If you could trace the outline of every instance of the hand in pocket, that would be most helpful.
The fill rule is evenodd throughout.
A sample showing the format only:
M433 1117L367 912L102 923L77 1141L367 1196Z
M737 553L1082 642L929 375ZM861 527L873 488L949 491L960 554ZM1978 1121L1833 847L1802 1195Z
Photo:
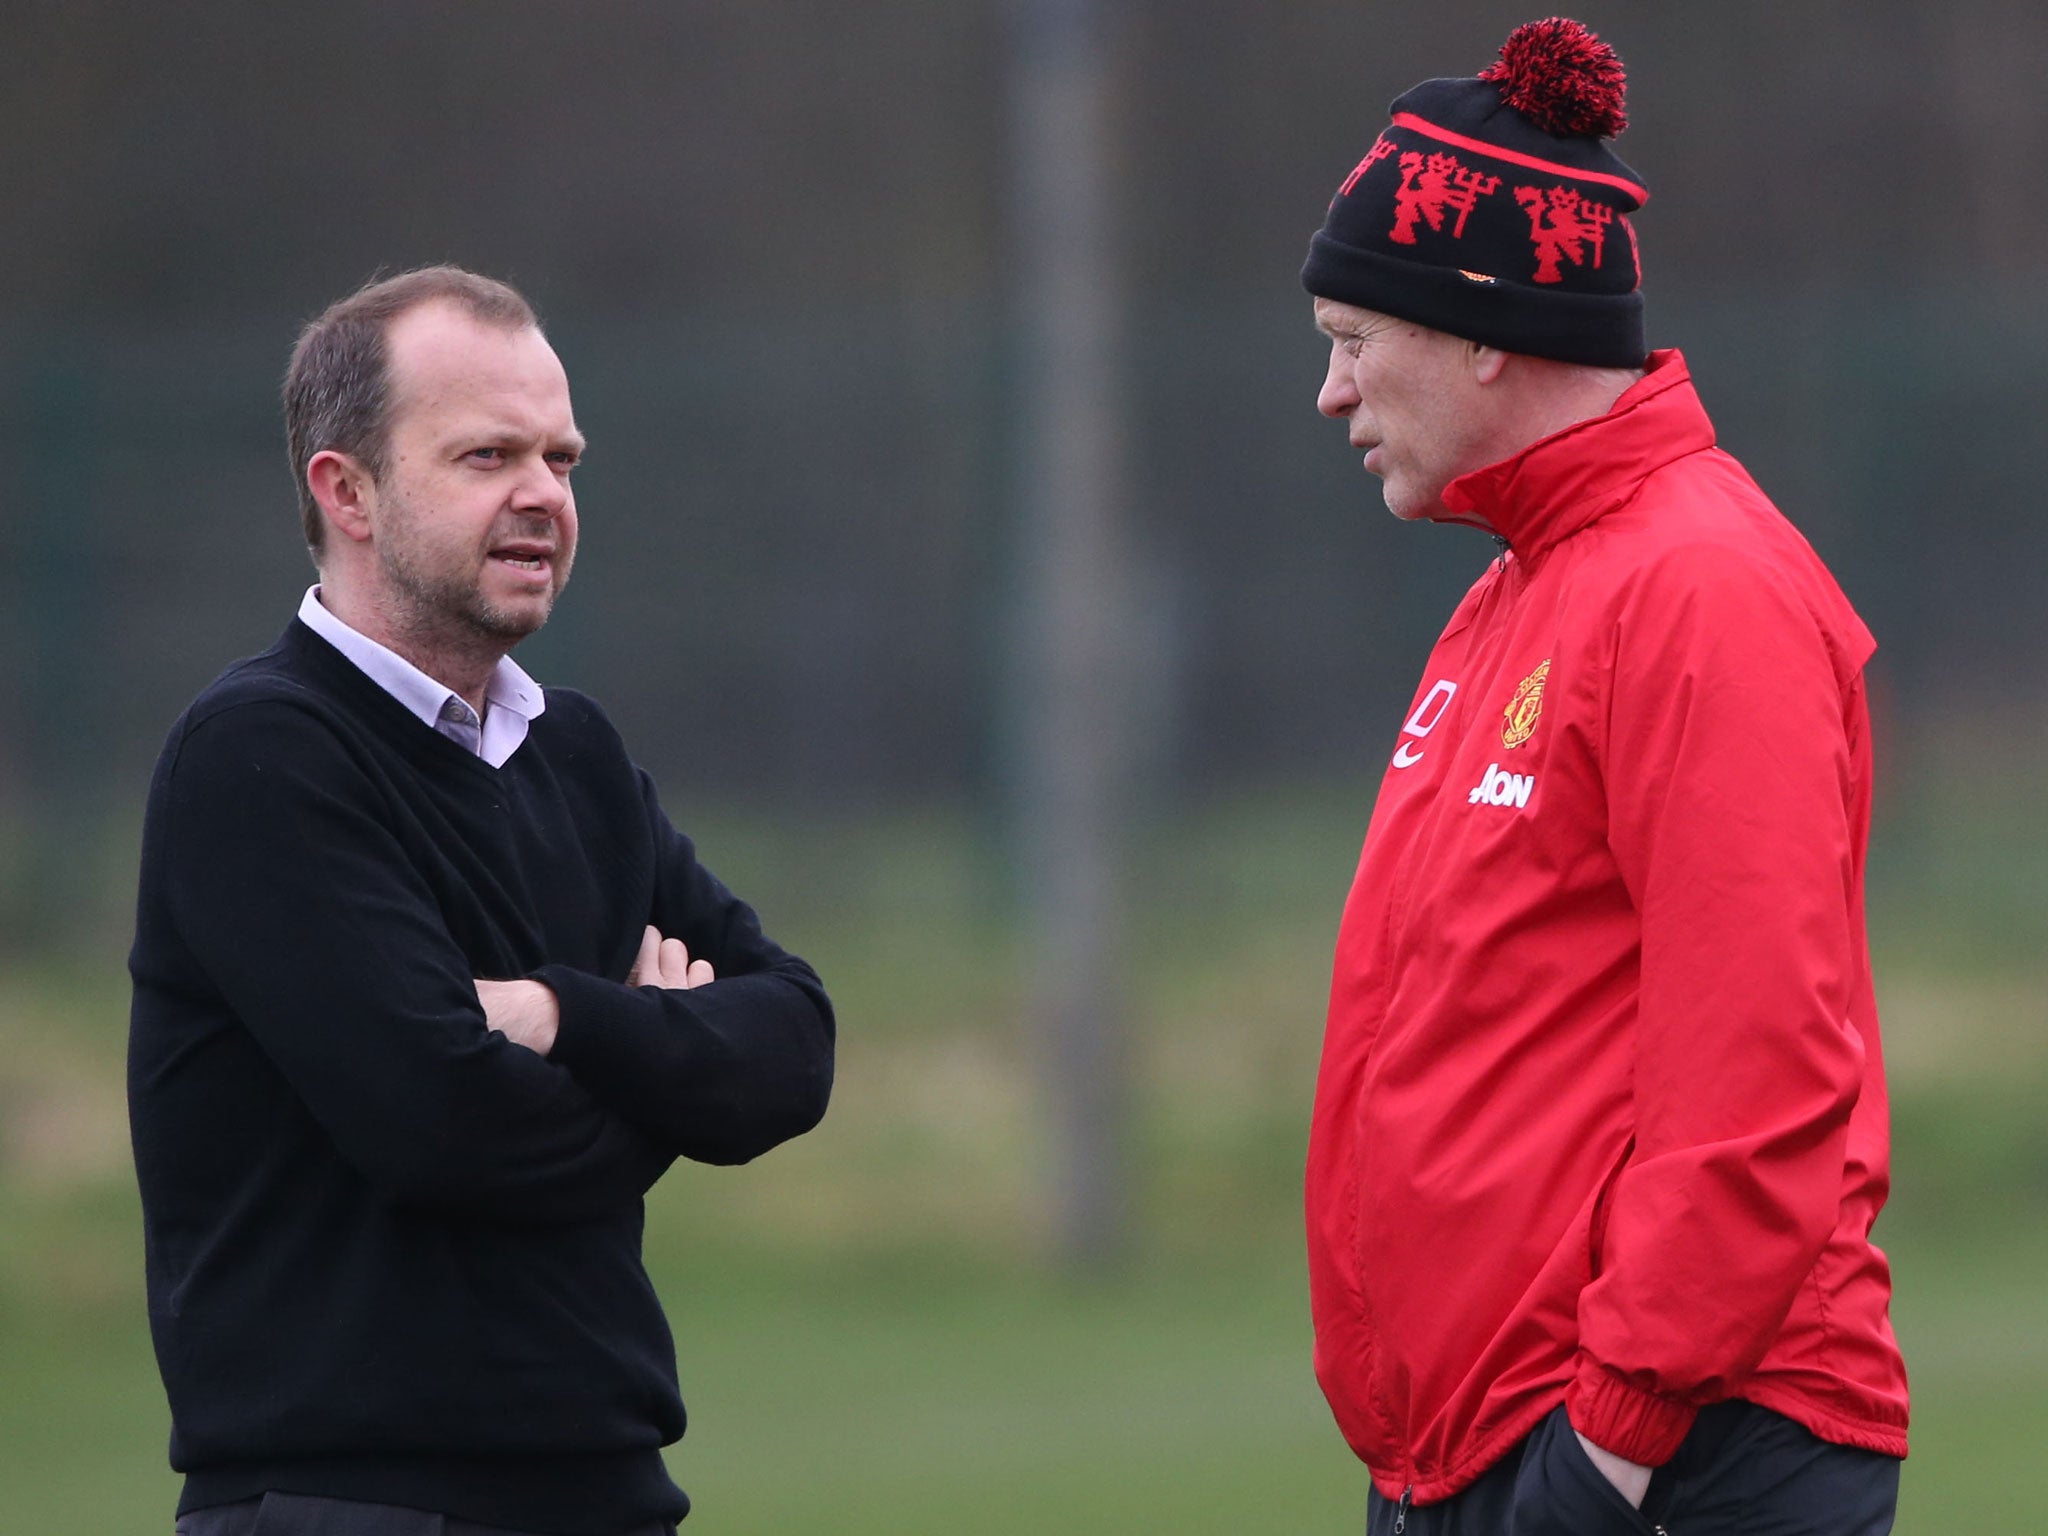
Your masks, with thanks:
M1528 1441L1514 1488L1510 1536L1652 1536L1654 1527L1592 1463L1578 1441L1562 1405L1541 1422Z

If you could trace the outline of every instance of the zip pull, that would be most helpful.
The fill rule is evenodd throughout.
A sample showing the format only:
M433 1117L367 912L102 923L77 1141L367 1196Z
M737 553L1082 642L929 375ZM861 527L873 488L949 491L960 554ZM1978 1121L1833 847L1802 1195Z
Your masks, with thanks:
M1412 1497L1412 1484L1404 1489L1397 1507L1393 1528L1393 1536L1404 1536L1406 1514L1410 1506Z

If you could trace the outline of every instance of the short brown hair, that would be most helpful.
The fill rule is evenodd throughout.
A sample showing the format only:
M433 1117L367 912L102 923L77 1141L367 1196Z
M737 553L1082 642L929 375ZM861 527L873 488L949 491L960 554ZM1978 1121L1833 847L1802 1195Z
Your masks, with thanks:
M424 303L453 302L478 321L510 330L540 327L532 305L510 285L449 264L417 269L372 282L335 303L303 328L293 351L283 389L288 454L296 481L306 543L317 556L324 539L324 518L306 480L310 458L330 449L356 457L374 476L383 474L390 427L390 396L386 339L390 322Z

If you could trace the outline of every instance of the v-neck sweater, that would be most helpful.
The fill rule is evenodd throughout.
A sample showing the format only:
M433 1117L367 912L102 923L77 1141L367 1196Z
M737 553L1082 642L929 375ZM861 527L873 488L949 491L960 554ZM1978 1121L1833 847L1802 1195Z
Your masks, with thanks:
M813 970L766 938L753 911L705 870L595 702L552 688L525 744L498 769L426 726L295 618L271 650L228 669L177 721L148 793L135 944L129 1074L152 1328L172 1410L171 1463L187 1477L180 1512L279 1490L410 1506L478 1522L570 1536L605 1536L688 1511L659 1454L685 1427L670 1334L641 1259L642 1196L675 1157L740 1163L817 1123L830 1091L834 1037L832 1009ZM538 978L560 999L559 1037L546 1059L488 1029L472 978ZM718 981L689 991L623 985L649 922L713 964Z

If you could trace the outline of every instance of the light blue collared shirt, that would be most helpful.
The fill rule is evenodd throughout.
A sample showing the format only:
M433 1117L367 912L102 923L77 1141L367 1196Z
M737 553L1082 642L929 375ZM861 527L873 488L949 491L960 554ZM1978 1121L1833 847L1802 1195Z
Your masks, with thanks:
M504 765L527 737L530 722L545 712L543 689L509 657L501 657L488 682L482 719L459 694L432 678L398 654L358 632L330 612L320 601L318 584L307 589L297 617L422 722L497 768Z

